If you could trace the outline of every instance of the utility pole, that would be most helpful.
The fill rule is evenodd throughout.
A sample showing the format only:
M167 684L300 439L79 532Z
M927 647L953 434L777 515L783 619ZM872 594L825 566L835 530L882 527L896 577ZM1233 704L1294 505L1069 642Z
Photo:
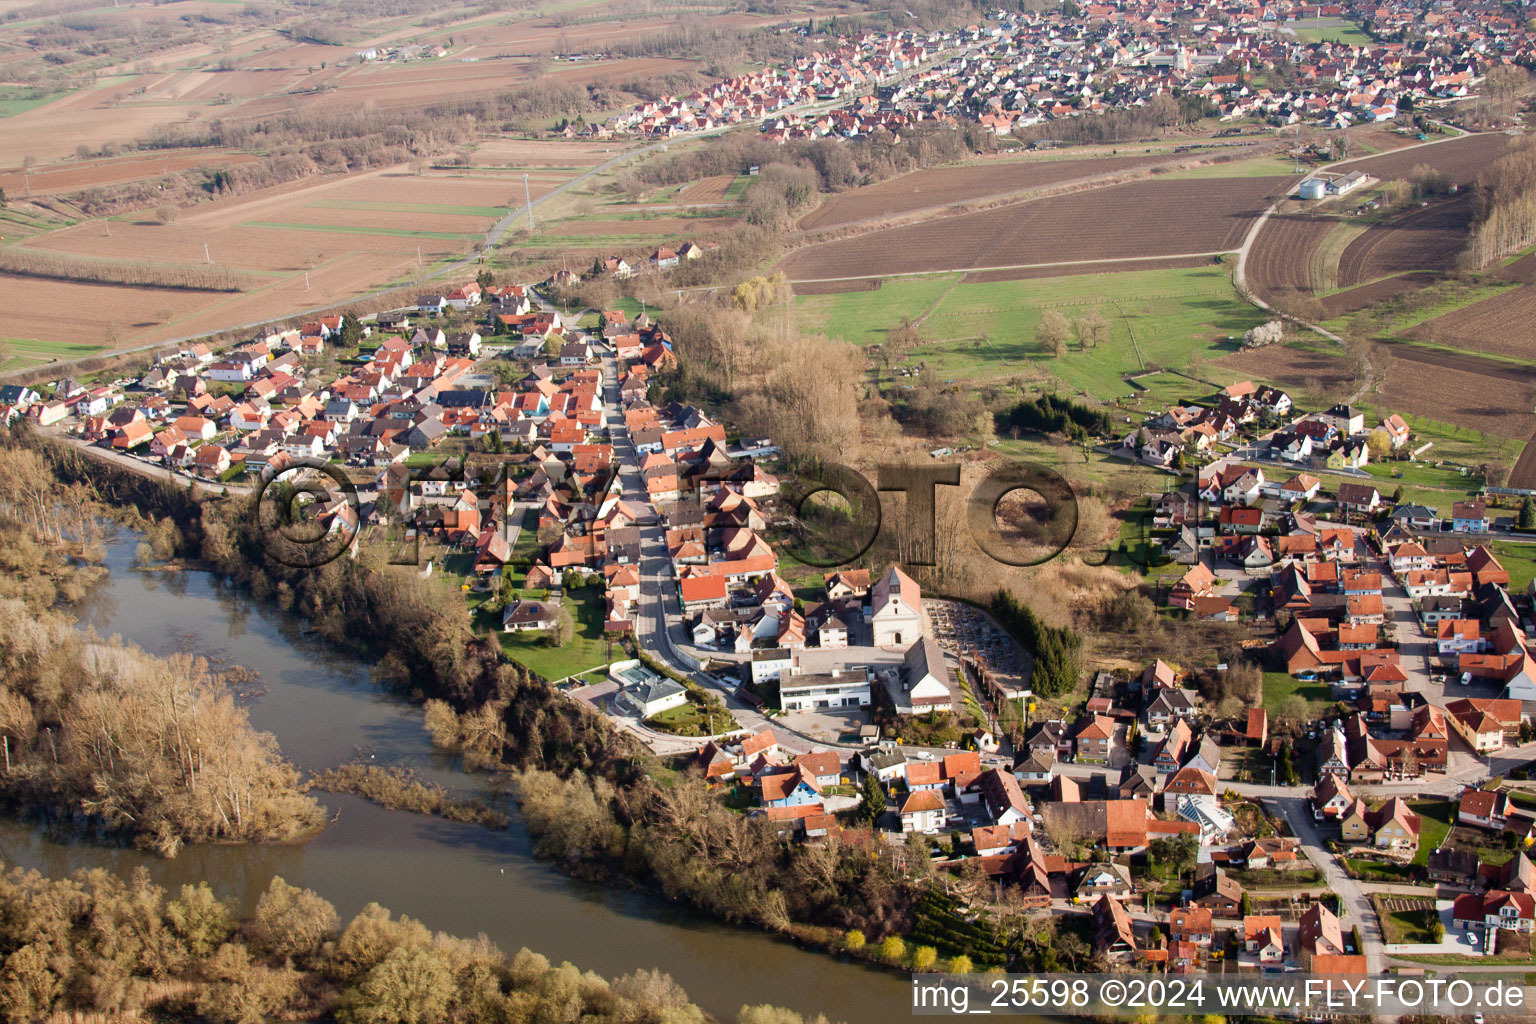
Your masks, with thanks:
M535 230L532 207L531 192L529 184L529 177L526 173L522 176L525 189L525 198L530 234L532 234Z
M205 263L212 264L211 256L208 243L205 242Z
M422 266L422 259L421 248L419 244L416 248L418 259L418 267Z

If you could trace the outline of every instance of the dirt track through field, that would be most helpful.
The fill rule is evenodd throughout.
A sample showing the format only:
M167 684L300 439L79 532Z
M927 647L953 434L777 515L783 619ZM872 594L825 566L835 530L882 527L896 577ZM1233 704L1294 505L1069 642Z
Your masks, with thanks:
M1378 155L1359 158L1335 165L1329 169L1345 173L1356 169L1381 180L1407 180L1415 167L1423 165L1448 174L1453 182L1462 185L1473 184L1481 170L1495 159L1507 152L1515 138L1501 133L1487 133L1446 140Z
M1246 272L1251 285L1262 298L1270 299L1283 289L1312 290L1312 258L1314 252L1338 221L1330 218L1306 214L1270 216L1255 240L1247 261Z
M877 217L889 217L955 203L1009 195L1033 188L1095 177L1171 160L1168 153L1133 156L1046 160L1011 160L921 170L830 197L823 204L800 220L798 227L808 231L837 227Z
M1231 179L1146 180L1079 193L1050 197L979 212L930 220L810 246L793 253L780 265L792 281L914 274L955 270L996 270L1074 262L1126 261L1163 256L1208 255L1237 249L1252 221L1290 178L1263 177Z

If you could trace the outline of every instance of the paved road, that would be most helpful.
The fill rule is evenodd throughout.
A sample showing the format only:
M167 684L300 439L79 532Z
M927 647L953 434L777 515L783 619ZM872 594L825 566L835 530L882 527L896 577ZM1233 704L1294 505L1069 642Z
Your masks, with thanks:
M1332 889L1339 894L1344 912L1342 922L1345 927L1359 926L1368 974L1379 974L1383 969L1385 951L1378 918L1365 891L1360 884L1346 875L1337 858L1328 852L1315 826L1305 797L1296 795L1292 788L1289 796L1267 799L1283 813L1294 835L1300 839L1303 852L1319 871Z
M865 280L871 277L890 278L913 277L944 273L962 272L971 273L1114 263L1143 263L1156 261L1198 258L1214 258L1228 254L1234 250L1207 251L1149 256L1089 259L976 267L958 267L939 270L933 269L904 272L886 272L853 276L806 279L791 279L790 284L818 283ZM709 290L717 286L702 286L682 291Z
M665 528L657 522L641 526L640 599L634 614L634 639L640 647L709 690L719 694L742 728L754 732L770 727L768 719L737 696L720 690L713 682L680 659L667 629L668 615L680 620L681 612L665 543ZM618 364L610 347L602 346L602 363L605 393L604 412L619 469L623 500L638 506L650 505L639 469L637 455L625 423L619 397ZM823 745L775 727L786 747L802 753Z
M169 479L181 485L191 484L204 493L218 495L227 491L230 495L251 493L252 488L248 485L236 484L210 483L130 455L86 441L54 428L44 428L43 432L54 439L71 445L87 457L116 465L138 475L161 481Z

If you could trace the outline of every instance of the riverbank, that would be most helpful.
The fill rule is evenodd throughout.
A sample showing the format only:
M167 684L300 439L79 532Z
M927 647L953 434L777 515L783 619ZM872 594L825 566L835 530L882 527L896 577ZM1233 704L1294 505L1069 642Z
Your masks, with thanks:
M526 945L611 976L657 967L668 970L699 1004L719 1019L733 1020L743 1004L773 1003L855 1024L883 1022L908 1013L907 985L893 973L804 950L755 930L718 924L679 903L619 886L575 880L534 857L532 839L519 815L505 831L386 809L352 795L318 794L331 824L304 846L189 846L172 862L125 847L87 843L21 822L0 822L0 847L7 861L62 876L78 868L102 868L126 879L139 868L170 890L205 879L248 914L274 873L317 892L349 917L374 900L452 934L485 934L507 950ZM272 733L295 766L311 772L362 756L405 767L456 795L490 794L488 777L461 774L457 757L434 748L419 709L376 684L370 665L331 644L303 621L207 572L143 573L133 568L138 535L123 532L105 543L105 577L75 609L82 625L161 654L190 650L221 663L249 666L255 678L246 706L254 726Z
M642 969L610 981L524 948L509 957L489 943L452 937L372 903L343 926L335 907L318 894L273 876L249 913L236 912L205 883L183 886L176 895L151 882L86 871L55 879L14 868L0 878L0 948L4 948L6 984L0 988L0 1012L9 1020L39 1020L61 1015L151 1015L155 1020L227 1023L272 1019L335 1019L348 1022L385 1021L580 1020L596 1024L665 1019L676 1024L706 1024L710 1019L668 975ZM761 1019L781 1024L803 1024L799 1014L765 1007L740 1013L739 1024Z
M604 721L505 661L497 647L474 639L464 618L439 605L441 591L369 559L344 559L305 573L267 565L238 508L129 478L116 483L127 494L149 487L153 509L176 520L181 531L174 555L217 568L212 578L222 601L270 615L295 615L286 631L307 642L328 641L325 657L412 701L435 696L449 702L493 756L481 763L554 772L577 783L573 808L601 807L601 832L618 841L572 843L564 852L550 849L547 829L538 829L537 851L572 876L594 880L648 917L688 919L694 929L704 924L689 907L696 906L731 925L707 929L760 951L772 947L771 961L788 956L801 963L797 973L866 976L893 1013L906 1011L904 987L889 967L871 968L806 950L831 950L849 926L877 936L904 928L916 892L908 881L901 852L877 841L831 848L785 847L761 825L706 799L699 804L734 850L751 850L751 868L731 863L727 847L690 850L687 835L701 818L685 808L667 827L652 799L666 792L695 794L694 784L676 786L673 773ZM312 770L376 750L371 742L317 761L303 758L310 728L327 729L325 716L312 714L271 729L298 764ZM149 589L189 591L203 582L201 572L133 573ZM456 776L448 759L436 754L430 775L450 789L483 787L484 779ZM861 1020L863 1011L838 1011L842 995L828 995L832 1001L808 1004L843 1019ZM253 717L286 693L261 672L268 693L252 707ZM611 789L600 801L580 794L580 784L600 781ZM412 731L421 739L422 714L397 704L400 715L413 717ZM789 879L815 880L830 869L838 882L789 885ZM370 672L352 657L370 651L377 659ZM665 776L671 789L650 784L653 771ZM252 657L220 654L233 662L256 664ZM346 822L338 819L315 849ZM316 742L334 744L334 721L331 732ZM851 904L858 917L842 916ZM767 1001L784 998L775 988Z

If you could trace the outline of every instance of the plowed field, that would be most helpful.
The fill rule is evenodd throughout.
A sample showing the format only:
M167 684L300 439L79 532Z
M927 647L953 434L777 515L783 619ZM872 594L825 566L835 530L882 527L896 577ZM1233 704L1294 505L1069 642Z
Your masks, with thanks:
M902 273L996 268L1022 264L1214 252L1235 249L1252 222L1289 179L1276 177L1230 179L1143 181L885 229L808 247L791 254L781 265L792 281Z
M1444 271L1453 268L1459 255L1466 248L1471 207L1470 196L1431 205L1385 223L1374 225L1349 244L1340 258L1339 283L1346 287L1389 275L1416 270Z
M675 194L676 201L701 203L710 202L723 202L727 191L735 180L735 175L720 175L702 179L687 186Z
M1349 363L1341 351L1336 355L1279 345L1274 345L1235 353L1213 360L1214 364L1263 381L1289 388L1316 391L1354 380Z
M1251 248L1245 267L1246 280L1261 298L1269 299L1282 289L1311 290L1313 285L1311 278L1312 254L1337 221L1326 218L1301 214L1285 216L1272 216L1265 224Z
M1471 184L1486 165L1507 151L1512 141L1511 137L1499 132L1469 136L1428 145L1423 145L1350 161L1334 169L1341 171L1360 170L1373 177L1385 180L1406 180L1414 167L1423 164L1448 174L1458 184Z
M1469 427L1495 436L1525 440L1536 430L1536 417L1523 397L1530 382L1516 378L1536 375L1506 364L1448 353L1402 346L1386 358L1386 377L1379 390L1384 403L1408 412Z
M1526 284L1421 324L1411 335L1448 345L1536 361L1536 285Z
M1332 294L1321 300L1327 318L1345 316L1440 280L1439 275L1432 272L1415 272L1384 279Z
M1168 153L1134 156L1055 160L1019 160L921 170L834 196L799 221L801 229L816 230L966 201L1010 194L1037 187L1108 174L1170 160Z
M202 166L214 167L248 162L256 159L255 155L217 150L169 151L162 155L73 163L36 170L29 174L16 170L0 174L0 186L10 198L21 198L29 188L32 195L45 195L75 191L96 186L119 184Z

